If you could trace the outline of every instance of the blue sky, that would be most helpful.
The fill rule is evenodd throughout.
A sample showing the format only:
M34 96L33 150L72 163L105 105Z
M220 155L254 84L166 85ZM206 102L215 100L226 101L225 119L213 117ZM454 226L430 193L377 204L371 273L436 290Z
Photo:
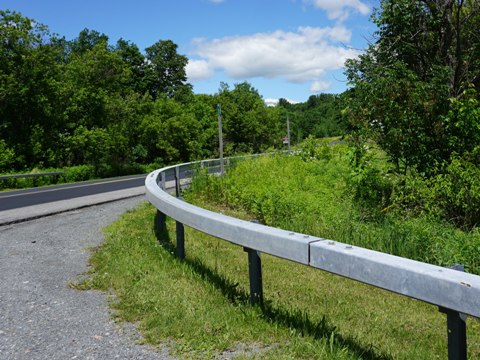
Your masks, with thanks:
M187 68L188 80L193 86L196 93L216 93L222 81L232 85L244 81L250 82L266 100L284 98L293 102L306 101L310 95L323 92L338 93L346 89L346 81L342 69L345 59L357 56L361 50L365 48L375 29L370 20L372 9L378 6L378 0L150 0L128 1L124 0L1 0L0 9L15 10L48 26L51 31L72 40L85 28L105 33L113 45L120 37L133 42L142 50L160 40L173 40L178 46L178 52L190 58Z

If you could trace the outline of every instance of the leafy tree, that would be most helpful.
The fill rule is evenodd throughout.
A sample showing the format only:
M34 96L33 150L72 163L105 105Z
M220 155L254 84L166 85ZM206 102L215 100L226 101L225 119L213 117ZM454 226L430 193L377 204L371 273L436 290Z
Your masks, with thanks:
M66 122L65 131L69 131L81 125L88 127L107 127L114 118L115 110L107 107L110 98L119 96L128 91L126 86L130 77L129 70L119 56L109 50L106 43L100 43L84 53L74 55L71 60L66 66L64 74L65 84L69 85L64 87L62 96L67 106L65 110Z
M197 152L201 158L215 157L219 157L218 121L216 107L218 103L216 96L204 94L196 94L191 102L188 103L189 110L198 122L200 129L197 140L199 148Z
M477 92L472 88L465 91L460 98L454 98L450 99L450 109L447 115L443 118L445 125L445 131L448 137L449 147L454 154L462 154L468 156L475 154L480 148L480 105ZM480 160L475 156L471 159L478 166L480 166Z
M186 57L177 53L177 45L170 40L161 40L146 49L146 58L149 63L148 75L149 81L149 87L150 93L154 99L158 98L162 94L172 97L176 93L191 87L186 82L187 78L185 68L188 62Z
M108 142L109 152L106 160L110 165L119 169L126 165L136 162L142 163L145 159L147 155L140 141L140 137L141 133L139 127L141 123L142 117L151 112L154 105L147 94L142 96L132 91L122 95L116 94L107 98L105 105L105 110L108 115L109 120L109 124L106 128L108 132Z
M58 47L52 38L46 26L40 24L15 12L0 11L0 138L16 155L15 161L9 163L17 168L29 164L43 162L48 164L55 142L56 127L61 119L57 98L60 81L56 60L59 58Z
M348 91L346 114L358 138L375 140L390 156L398 172L404 173L413 166L426 175L434 174L439 164L449 160L454 150L451 146L451 138L445 123L446 115L450 114L451 98L461 99L469 87L479 85L480 65L478 58L480 39L478 32L480 5L477 1L431 0L382 0L380 9L374 15L373 19L378 27L375 40L360 58L347 61L346 74L353 88ZM449 116L450 127L455 129L458 120Z
M291 107L292 103L291 105L290 103L287 99L283 98L280 98L278 102L278 106L282 107L287 108Z
M123 39L119 39L116 44L115 51L130 70L131 76L129 86L135 91L142 95L149 91L148 84L150 74L148 65L144 55L140 51L136 45Z
M268 147L273 145L275 138L280 138L278 126L278 118L276 110L268 111L259 92L247 82L234 84L234 89L230 91L226 84L222 84L219 92L216 96L219 104L221 105L224 128L225 140L225 147L228 151L239 152L259 152ZM275 115L271 116L272 111L275 111Z
M373 18L378 27L376 39L360 57L347 62L346 74L353 86L346 94L347 104L344 113L350 121L353 137L357 143L355 164L361 173L376 181L359 183L369 199L375 200L374 194L379 192L374 184L387 184L387 188L393 189L392 208L399 207L407 214L421 212L447 220L458 226L470 229L478 226L479 216L477 207L479 196L478 184L480 143L479 97L478 88L480 84L480 37L478 33L480 22L480 2L470 0L397 0L384 0ZM398 175L393 183L384 173L375 172L363 150L366 141L374 140L390 156Z
M200 124L192 113L180 103L172 99L164 98L162 99L157 99L154 105L153 111L145 116L142 120L140 127L141 133L140 138L140 142L147 151L148 155L147 161L156 162L160 164L189 161L197 158L200 151L199 143L198 143L200 128Z
M98 31L92 30L85 28L80 32L78 37L69 43L69 49L71 54L76 56L81 55L89 51L93 50L95 46L101 44L105 45L108 44L108 36L104 34L99 33Z
M90 129L82 125L80 125L75 129L73 134L67 138L67 149L69 157L68 162L70 164L83 164L94 165L97 169L104 160L109 150L107 144L108 135L106 130L102 128L94 127Z

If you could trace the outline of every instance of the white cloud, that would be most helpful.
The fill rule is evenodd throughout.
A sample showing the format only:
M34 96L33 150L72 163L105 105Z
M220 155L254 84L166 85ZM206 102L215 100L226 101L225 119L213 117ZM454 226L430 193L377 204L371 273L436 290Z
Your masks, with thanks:
M331 84L331 82L316 80L317 81L313 81L310 87L310 91L314 93L317 93L322 92L330 88Z
M276 98L266 98L268 99L264 99L264 103L268 106L276 106L279 102L280 99ZM291 104L295 104L299 103L299 101L288 99L284 99L286 100Z
M268 99L264 99L264 101L265 105L266 105L270 107L276 106L278 104L279 100L280 99L266 98Z
M210 66L208 62L204 60L189 59L189 60L186 66L186 73L189 81L205 80L213 76L214 70Z
M329 19L334 19L339 21L343 21L347 19L352 9L358 12L363 15L368 15L370 12L370 7L361 1L359 0L304 0L305 3L313 4L316 7L327 12Z
M351 31L340 25L333 27L318 28L310 27L301 27L295 32L276 31L271 33L261 33L245 36L234 36L211 40L203 39L194 40L194 49L191 53L198 56L203 60L192 60L190 74L197 74L203 69L204 75L208 73L207 69L224 70L226 74L235 79L245 79L257 77L270 78L283 78L295 83L301 83L312 81L312 90L317 89L325 90L328 83L320 80L328 71L342 68L346 59L359 55L357 51L338 44L338 42L349 43L351 36Z

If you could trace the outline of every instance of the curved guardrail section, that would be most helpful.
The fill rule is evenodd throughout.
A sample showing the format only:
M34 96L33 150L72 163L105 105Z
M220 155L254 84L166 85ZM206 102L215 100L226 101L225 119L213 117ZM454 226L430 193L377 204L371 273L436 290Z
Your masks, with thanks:
M449 343L449 359L466 359L466 349L465 314L480 318L480 276L424 263L334 241L297 233L237 219L196 207L179 199L182 183L186 178L191 177L192 167L214 165L220 160L216 159L167 167L151 172L146 179L146 194L148 201L156 207L159 212L175 219L177 224L186 225L205 233L244 247L247 251L262 252L346 277L358 281L439 306L447 315ZM258 274L252 277L250 273L252 303L256 296L261 298L261 264L258 257L259 270L250 270ZM166 192L168 179L174 179L177 198ZM249 252L249 263L254 259ZM450 352L461 356L450 356ZM452 344L460 342L460 346ZM460 326L460 331L455 330Z

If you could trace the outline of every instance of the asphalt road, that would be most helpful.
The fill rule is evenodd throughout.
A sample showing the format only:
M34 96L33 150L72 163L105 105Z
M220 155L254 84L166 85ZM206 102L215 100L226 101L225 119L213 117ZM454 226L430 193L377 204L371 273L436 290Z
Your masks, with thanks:
M90 181L76 183L59 185L47 187L12 191L0 193L0 211L15 209L35 205L70 199L109 192L139 187L144 186L145 178L145 174Z

